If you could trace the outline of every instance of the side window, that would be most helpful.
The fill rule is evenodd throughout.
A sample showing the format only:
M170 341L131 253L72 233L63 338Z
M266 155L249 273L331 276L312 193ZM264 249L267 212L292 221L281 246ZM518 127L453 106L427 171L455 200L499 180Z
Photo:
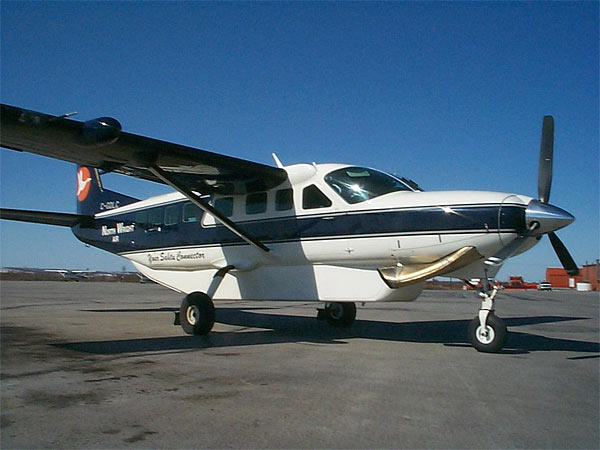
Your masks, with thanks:
M259 192L257 193L249 194L246 198L246 214L250 215L255 214L260 214L266 212L267 206L267 192Z
M226 217L231 217L233 214L233 197L222 197L224 198L219 198L215 200L213 206Z
M184 203L182 218L184 223L191 223L200 221L203 213L201 209L191 202Z
M275 206L276 211L284 211L289 210L293 208L293 191L290 187L290 189L284 189L276 191Z
M158 226L162 225L163 216L163 212L162 208L155 208L148 211L148 222L150 226Z
M175 225L178 223L178 215L179 217L178 210L178 205L172 205L167 207L166 206L164 217L164 223L166 226Z
M319 208L330 207L332 204L331 200L315 185L310 185L303 190L303 209L312 209Z
M136 213L135 218L135 222L136 228L144 229L147 228L148 222L148 213L145 209L144 211L140 211Z

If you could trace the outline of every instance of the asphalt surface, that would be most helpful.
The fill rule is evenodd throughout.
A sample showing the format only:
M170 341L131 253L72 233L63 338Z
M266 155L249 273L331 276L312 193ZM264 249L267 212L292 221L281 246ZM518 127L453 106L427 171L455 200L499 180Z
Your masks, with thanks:
M217 302L217 323L210 337L189 337L171 323L181 295L152 284L36 282L2 282L0 286L1 372L0 448L14 448L564 448L599 448L599 293L504 291L497 296L497 314L505 319L511 333L502 354L480 354L468 344L466 328L479 306L472 292L426 291L416 302L359 306L356 323L348 330L333 329L316 318L315 303Z

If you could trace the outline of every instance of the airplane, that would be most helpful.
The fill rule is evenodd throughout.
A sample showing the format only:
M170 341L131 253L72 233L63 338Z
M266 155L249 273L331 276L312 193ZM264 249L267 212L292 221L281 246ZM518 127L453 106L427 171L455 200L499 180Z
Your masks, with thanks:
M44 270L47 272L52 272L59 273L64 281L74 281L78 282L84 280L90 279L92 276L89 271L73 270L68 270L59 269L55 270Z
M575 217L550 203L555 122L552 116L543 117L538 179L538 198L512 193L476 191L424 191L414 182L370 168L344 164L299 164L284 166L274 153L275 167L126 132L115 118L103 117L82 122L71 119L73 113L55 116L2 104L0 146L9 149L29 152L77 164L77 214L1 209L0 218L70 227L80 241L126 258L147 278L185 295L174 320L190 335L207 335L215 323L215 300L268 300L321 302L317 317L336 327L350 327L356 318L356 302L411 302L419 296L426 280L438 276L481 281L476 287L482 305L467 329L472 347L482 352L499 352L504 346L508 332L505 323L495 314L494 301L499 288L491 282L505 261L530 249L546 234L567 272L577 274L577 266L555 231L572 223ZM103 188L100 175L111 172L165 184L176 190L172 193L141 200Z

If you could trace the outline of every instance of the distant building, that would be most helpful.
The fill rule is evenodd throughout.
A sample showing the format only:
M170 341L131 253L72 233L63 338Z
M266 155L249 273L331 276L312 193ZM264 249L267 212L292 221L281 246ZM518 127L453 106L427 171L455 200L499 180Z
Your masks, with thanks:
M577 283L586 282L591 284L592 290L599 291L600 289L600 263L598 260L593 264L587 264L580 268L580 273L576 276L568 275L564 268L546 268L546 280L552 284L552 287L563 288L577 288Z

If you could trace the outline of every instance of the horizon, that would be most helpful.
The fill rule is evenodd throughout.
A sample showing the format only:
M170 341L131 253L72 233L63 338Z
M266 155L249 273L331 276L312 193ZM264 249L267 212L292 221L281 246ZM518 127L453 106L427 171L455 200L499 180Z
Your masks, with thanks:
M103 270L76 268L48 267L34 267L24 266L20 267L10 266L1 266L0 271L9 270L26 271L30 270L35 271L43 271L56 272L60 271L73 272L102 273L114 274L123 273L143 275L134 268L124 266L119 270ZM539 282L546 281L546 277L538 280L531 280L520 274L506 274L505 279L498 277L493 279L501 283L508 282L511 277L523 277L524 281ZM427 280L428 281L447 282L460 283L464 284L464 280L451 277L437 276ZM600 264L599 259L597 261L580 265L579 268L596 266ZM565 270L561 267L548 267L547 270ZM576 276L569 276L575 278L582 275L578 275Z

